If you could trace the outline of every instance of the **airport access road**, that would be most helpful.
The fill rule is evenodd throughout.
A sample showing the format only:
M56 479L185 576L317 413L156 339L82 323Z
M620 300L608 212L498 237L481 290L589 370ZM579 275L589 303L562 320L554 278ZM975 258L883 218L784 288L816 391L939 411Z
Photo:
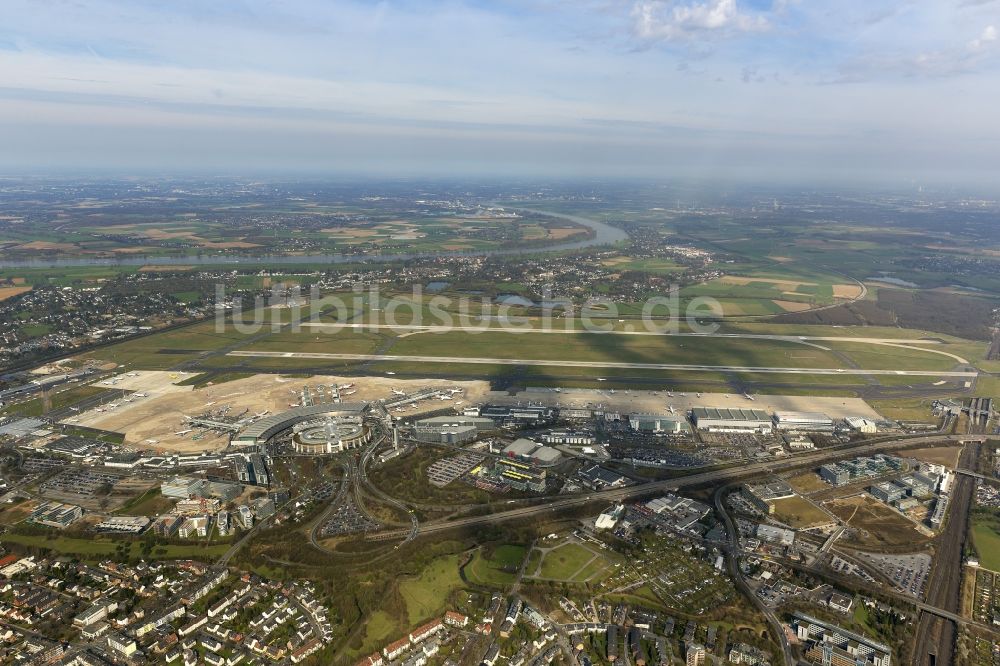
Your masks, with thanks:
M229 351L226 356L264 358L275 358L387 362L483 365L537 366L619 369L698 372L729 372L757 374L897 376L964 378L970 380L979 376L977 371L878 370L831 368L806 368L704 365L696 364L671 364L532 359L403 355L353 354L304 352L253 351Z

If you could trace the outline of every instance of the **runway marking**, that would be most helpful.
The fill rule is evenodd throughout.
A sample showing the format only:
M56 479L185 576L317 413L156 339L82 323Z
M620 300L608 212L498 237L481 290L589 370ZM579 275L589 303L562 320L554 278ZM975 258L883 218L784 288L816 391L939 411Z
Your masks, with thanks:
M813 369L780 367L730 366L640 363L530 359L521 359L400 355L352 354L307 352L245 351L231 351L226 356L269 358L289 358L364 361L409 362L446 364L520 365L567 367L689 371L694 372L735 372L769 374L836 375L877 375L973 378L978 376L978 372L952 371L931 371L871 370L847 368L817 368Z

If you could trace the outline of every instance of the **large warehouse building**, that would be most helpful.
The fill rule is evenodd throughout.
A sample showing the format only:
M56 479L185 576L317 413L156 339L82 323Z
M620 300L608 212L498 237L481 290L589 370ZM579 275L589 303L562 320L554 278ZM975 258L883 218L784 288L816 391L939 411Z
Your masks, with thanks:
M835 425L835 421L825 414L817 412L804 412L780 411L775 413L774 421L777 428L783 430L817 432L833 432Z
M696 407L692 411L692 420L698 429L710 432L770 432L772 428L772 420L770 415L765 411L757 409L737 409Z
M562 454L557 450L551 447L540 445L530 440L522 438L516 440L503 449L502 455L508 458L544 467L557 464L562 458Z

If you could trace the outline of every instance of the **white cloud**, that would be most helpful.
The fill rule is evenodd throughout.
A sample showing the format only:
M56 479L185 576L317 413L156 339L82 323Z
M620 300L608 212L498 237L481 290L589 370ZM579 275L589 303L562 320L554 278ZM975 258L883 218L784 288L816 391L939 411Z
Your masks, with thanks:
M973 51L981 51L985 49L991 44L997 41L998 37L997 29L992 25L988 25L983 31L980 36L969 43L969 49Z
M736 0L705 0L701 2L681 2L677 0L639 0L633 4L632 13L636 35L645 40L677 40L690 38L698 35L721 34L762 31L770 26L763 16L746 13L737 6Z

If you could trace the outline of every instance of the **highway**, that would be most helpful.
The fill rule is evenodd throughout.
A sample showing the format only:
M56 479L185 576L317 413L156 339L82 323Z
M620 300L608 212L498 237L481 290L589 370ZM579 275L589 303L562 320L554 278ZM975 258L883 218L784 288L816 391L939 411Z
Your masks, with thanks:
M588 361L437 356L328 353L308 352L253 351L228 351L227 356L267 358L286 358L353 361L412 362L421 363L565 367L698 372L732 372L762 374L892 376L941 377L972 379L978 377L978 371L887 370L883 369L871 370L852 368L805 368L742 366L659 363L639 363L604 361Z
M774 473L798 467L815 466L834 460L931 443L949 441L954 442L970 440L970 436L952 435L933 435L904 438L899 438L878 442L868 442L824 449L814 452L790 456L783 459L752 463L743 462L720 469L697 473L674 479L644 483L624 488L606 490L554 500L545 504L439 522L422 523L419 528L419 534L423 535L484 524L521 519L577 508L595 502L612 503L657 492L674 491L687 487L730 482L744 478ZM394 538L408 538L412 531L393 530L369 535L380 540Z

